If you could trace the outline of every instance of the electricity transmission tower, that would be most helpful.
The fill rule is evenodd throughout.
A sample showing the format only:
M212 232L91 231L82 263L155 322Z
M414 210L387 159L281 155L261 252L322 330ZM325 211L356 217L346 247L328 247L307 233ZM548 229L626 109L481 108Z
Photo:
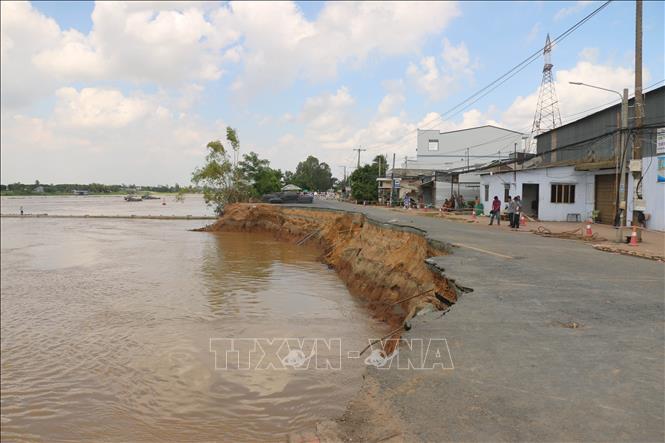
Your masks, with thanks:
M531 134L531 150L535 151L536 142L535 137L542 133L553 129L562 125L561 117L558 105L558 100L552 75L553 64L551 62L551 54L552 46L548 33L543 51L544 59L543 73Z

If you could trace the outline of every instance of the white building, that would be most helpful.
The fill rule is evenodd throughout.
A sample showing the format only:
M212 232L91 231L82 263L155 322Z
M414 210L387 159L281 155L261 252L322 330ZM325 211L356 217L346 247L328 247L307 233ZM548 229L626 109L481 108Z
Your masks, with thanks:
M418 129L417 140L417 156L415 160L405 159L402 171L409 171L410 176L424 176L426 172L432 176L430 180L423 180L423 187L418 193L426 205L442 206L444 200L454 195L460 194L468 201L480 196L480 175L475 171L478 166L494 161L508 159L516 152L522 152L525 135L518 132L490 125L446 132L436 130ZM413 171L424 171L418 175Z
M620 131L620 105L615 105L540 135L537 139L537 156L524 162L481 171L482 200L488 214L494 195L505 201L508 195L522 197L525 213L544 221L562 221L595 218L599 223L612 224L616 223L618 213L627 206L628 226L632 217L633 210L642 212L647 218L647 228L665 231L665 128L665 87L660 87L644 94L645 114L641 131L642 149L642 159L633 165L640 168L642 177L638 193L634 195L634 181L632 172L626 171L625 188L621 191L618 156L625 149L629 158L632 151L632 144L622 145ZM633 99L629 104L629 122L633 122ZM629 141L633 140L634 129L629 126L630 134Z

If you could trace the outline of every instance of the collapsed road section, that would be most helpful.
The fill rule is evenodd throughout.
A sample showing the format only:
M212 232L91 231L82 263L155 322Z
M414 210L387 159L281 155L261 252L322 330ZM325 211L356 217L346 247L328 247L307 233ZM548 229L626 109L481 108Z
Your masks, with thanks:
M337 272L352 294L363 300L374 316L396 329L390 334L384 351L390 354L394 349L402 331L409 328L409 320L423 310L447 311L458 299L461 293L468 290L457 285L429 260L431 257L448 254L448 245L428 238L424 231L408 227L374 221L361 214L330 210L281 207L261 204L235 204L227 207L224 215L215 223L199 230L204 231L269 232L278 239L295 242L299 244L310 243L317 245L322 252L321 260Z

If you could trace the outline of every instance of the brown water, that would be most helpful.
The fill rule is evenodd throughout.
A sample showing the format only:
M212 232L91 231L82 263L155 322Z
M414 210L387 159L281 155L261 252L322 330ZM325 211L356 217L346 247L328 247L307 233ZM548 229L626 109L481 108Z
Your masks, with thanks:
M291 337L340 337L343 353L364 348L368 337L379 337L382 331L354 301L334 272L316 261L316 251L249 234L188 232L201 223L188 221L43 219L1 219L1 365L2 439L8 441L283 441L288 432L308 427L318 420L339 414L360 386L363 361L343 358L341 370L215 370L210 338Z

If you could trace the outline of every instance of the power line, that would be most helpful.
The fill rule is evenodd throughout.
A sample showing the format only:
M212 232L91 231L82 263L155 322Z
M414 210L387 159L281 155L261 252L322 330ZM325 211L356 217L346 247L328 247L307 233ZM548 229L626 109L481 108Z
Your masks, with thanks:
M462 112L493 91L525 68L539 58L546 46L543 46L532 54L499 77L467 98L437 117L423 124L424 127L438 120L443 120L446 116L450 118ZM604 3L551 41L552 47L561 42L612 2L611 0ZM417 131L417 129L391 142L385 144L394 144L402 140L412 133Z
M561 117L564 122L563 126L575 120L578 115L582 115L594 110L606 108L612 105L618 105L617 99L612 101ZM450 151L445 151L449 154L460 153L469 149L473 149L484 146L491 143L499 141L504 139L513 138L516 134L507 134L502 136L484 141L475 145ZM665 78L653 83L644 89L644 92L647 92L658 85L665 82ZM512 144L499 148L499 151L510 148L512 149ZM529 129L530 125L519 131L520 133Z

